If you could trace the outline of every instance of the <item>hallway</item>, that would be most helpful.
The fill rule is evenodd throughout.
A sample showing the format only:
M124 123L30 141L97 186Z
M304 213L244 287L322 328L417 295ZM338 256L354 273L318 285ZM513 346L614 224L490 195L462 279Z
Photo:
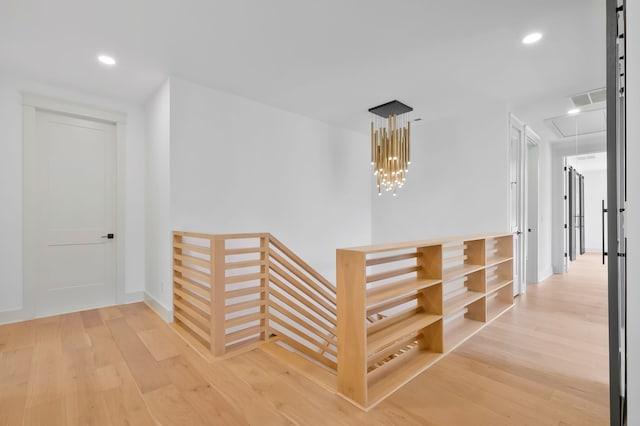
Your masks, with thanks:
M188 346L143 303L112 307L0 326L0 425L35 424L173 424L260 425L283 424L318 425L603 425L608 423L607 303L606 270L597 254L585 254L571 264L571 274L551 277L543 283L529 286L527 295L518 299L515 307L367 414L338 398L259 349L225 360L208 363Z

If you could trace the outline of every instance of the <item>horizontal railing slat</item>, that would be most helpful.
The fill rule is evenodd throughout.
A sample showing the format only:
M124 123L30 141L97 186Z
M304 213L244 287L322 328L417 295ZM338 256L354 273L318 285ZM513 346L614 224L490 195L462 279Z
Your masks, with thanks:
M247 338L263 332L265 327L258 325L244 329L226 334L225 339L225 343L228 344L233 343L241 339Z
M176 254L178 253L174 254L174 259L179 261L185 263L193 264L205 268L209 269L211 265L209 260L205 260L201 259L195 257L182 254Z
M174 265L173 269L178 272L182 273L184 277L184 275L190 276L198 279L205 282L209 283L211 278L210 274L199 271L185 266Z
M259 280L266 277L266 275L262 273L251 273L253 274L237 275L225 277L226 284L231 284Z
M259 299L253 300L225 306L225 313L231 313L238 312L246 310L253 308L257 308L265 304L265 300Z
M208 301L203 300L192 293L183 290L179 288L175 288L174 291L176 295L185 300L198 309L202 311L208 315L210 315L211 311L211 307Z
M211 256L211 249L208 247L200 246L191 244L183 243L175 243L175 247L183 250L195 252Z
M207 342L210 343L211 341L209 334L200 327L195 324L188 318L179 312L174 310L173 316L178 319L190 331L194 333Z
M225 321L225 328L230 328L240 326L247 323L254 322L259 320L263 320L265 315L261 312L257 312L246 315L229 319Z
M253 286L251 287L243 288L234 290L230 290L225 292L225 299L229 299L256 294L265 291L264 289L258 286Z
M190 291L197 294L202 297L210 301L210 294L211 289L205 286L200 283L190 280L184 277L174 276L174 282L186 288Z

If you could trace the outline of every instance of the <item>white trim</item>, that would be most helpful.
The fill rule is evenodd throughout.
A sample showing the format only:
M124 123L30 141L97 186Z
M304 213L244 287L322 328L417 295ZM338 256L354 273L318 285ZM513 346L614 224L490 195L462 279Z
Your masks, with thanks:
M539 277L538 283L542 283L553 275L554 275L553 271L550 269L549 269L542 274L541 273L541 278Z
M144 294L144 302L164 320L169 323L173 322L173 311L165 306L149 293L145 291Z
M126 114L71 102L23 92L23 255L23 303L24 319L35 318L35 283L38 281L36 263L38 236L34 231L38 220L35 214L37 199L32 195L36 193L38 172L36 162L27 160L36 158L37 143L36 138L36 111L46 111L65 114L87 119L103 121L113 123L116 128L117 171L116 194L117 215L115 232L117 237L116 254L116 304L125 304L129 297L126 293L125 280L125 270L126 258L125 254L126 236L125 230L126 182L125 172L126 168L125 148L126 144Z
M22 92L23 101L23 105L33 107L39 110L51 111L81 117L100 120L112 123L126 123L126 114L120 112L107 110L91 106L48 97L26 92Z

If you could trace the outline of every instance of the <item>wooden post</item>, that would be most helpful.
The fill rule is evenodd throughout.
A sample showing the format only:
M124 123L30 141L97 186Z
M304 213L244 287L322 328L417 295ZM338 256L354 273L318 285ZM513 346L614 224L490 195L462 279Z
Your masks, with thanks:
M261 333L259 338L263 341L267 341L270 335L269 323L270 324L268 303L269 301L269 276L270 272L269 265L270 258L269 253L269 247L270 243L269 238L269 234L260 237L260 246L261 250L260 257L261 264L260 269L261 279L260 277L261 293L260 297L262 303L260 309L261 315L260 326L263 331Z
M366 284L366 264L365 253L347 250L337 250L337 307L338 363L338 392L364 407L367 407L367 352L366 345L367 333L365 324L366 312L365 296Z
M219 356L224 355L225 351L225 240L219 237L215 236L210 239L211 258L210 256L211 265L210 269L211 275L211 304L212 310L210 319L211 341L211 351L214 356Z

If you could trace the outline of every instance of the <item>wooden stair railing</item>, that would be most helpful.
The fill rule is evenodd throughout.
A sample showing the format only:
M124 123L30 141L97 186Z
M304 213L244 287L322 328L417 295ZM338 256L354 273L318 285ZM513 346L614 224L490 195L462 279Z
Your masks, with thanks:
M184 232L173 232L173 257L174 321L180 332L192 342L205 349L215 357L225 356L254 347L261 342L274 341L288 347L335 372L337 368L336 295L335 286L273 236L267 233L214 235Z
M309 377L365 410L371 408L432 365L513 306L513 235L495 234L337 249L337 288L276 238L267 233L216 235L181 232L173 232L173 303L175 327L197 349L204 349L211 358L230 356L268 342L262 349L300 367Z

